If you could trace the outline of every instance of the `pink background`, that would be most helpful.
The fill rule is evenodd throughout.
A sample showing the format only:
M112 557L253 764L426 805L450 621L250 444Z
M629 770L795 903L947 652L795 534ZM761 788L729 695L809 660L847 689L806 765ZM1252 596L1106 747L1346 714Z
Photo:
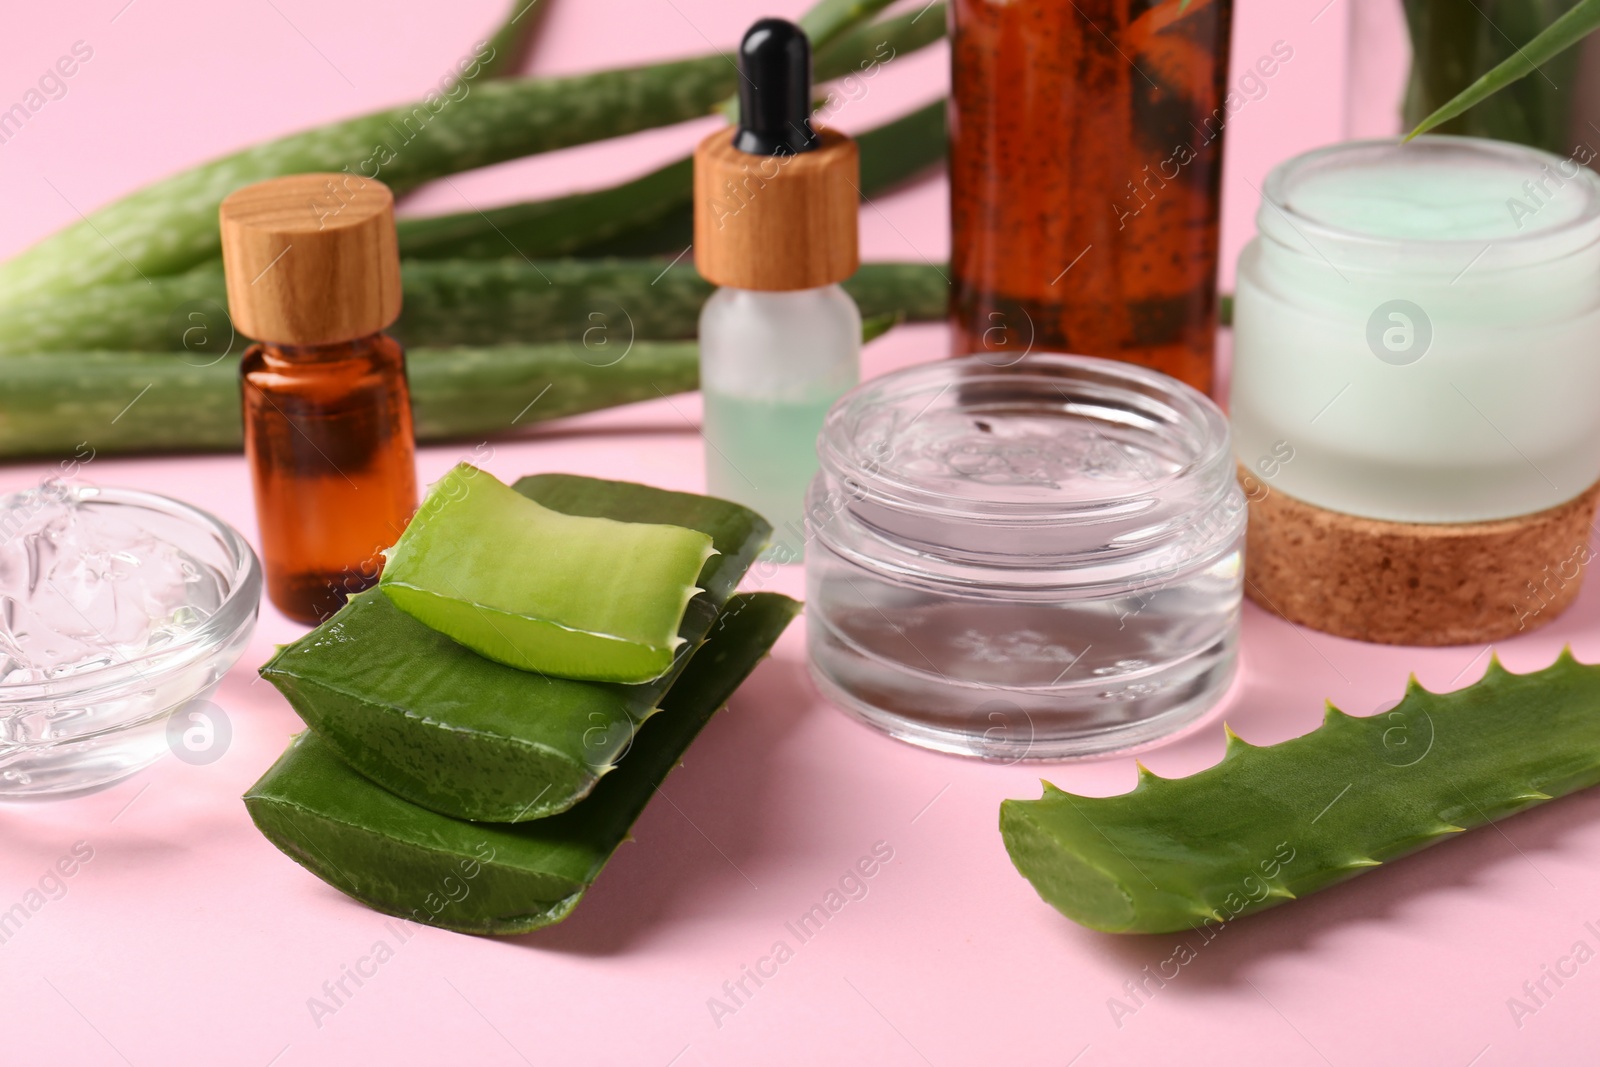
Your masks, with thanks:
M1036 796L1040 774L1076 792L1108 794L1133 786L1133 760L1005 768L924 753L877 736L824 704L806 681L798 625L691 751L584 904L562 927L504 942L423 929L401 946L382 918L316 881L255 834L238 799L300 724L253 668L301 630L265 607L253 644L214 698L231 719L235 738L220 762L197 768L171 759L99 795L54 804L0 807L0 911L11 906L79 841L94 855L0 952L6 1063L295 1065L320 1063L887 1064L1341 1064L1565 1064L1592 1062L1600 962L1582 969L1519 1026L1506 1001L1600 926L1600 793L1565 800L1226 930L1151 998L1130 1001L1123 986L1171 957L1181 937L1109 937L1078 928L1044 905L1009 865L994 823L1001 798ZM95 56L0 154L0 254L10 254L100 204L185 165L306 125L411 98L435 79L502 15L502 2L92 0L21 8L0 37L0 105L8 105L79 39ZM1462 686L1482 674L1487 649L1412 650L1364 646L1291 627L1246 606L1243 680L1203 729L1144 758L1157 774L1189 774L1221 757L1224 718L1249 741L1268 744L1312 729L1326 697L1361 715L1397 698L1410 671L1435 690ZM1348 0L1238 0L1236 69L1283 39L1296 55L1229 127L1225 269L1250 233L1260 180L1273 161L1340 135ZM617 476L691 490L701 487L697 400L687 396L553 425L517 442L496 442L488 467L503 479L545 469ZM551 74L725 47L753 16L800 11L799 0L764 7L732 0L559 0L530 69ZM685 150L700 133L695 125L488 170L415 198L413 208L454 211L620 179ZM253 536L254 519L240 459L97 459L86 479L173 493L211 509ZM944 258L944 186L935 180L879 201L862 214L868 258ZM848 129L874 124L940 93L946 74L943 48L901 61L838 119ZM1591 587L1559 623L1498 647L1511 670L1541 668L1569 641L1582 660L1600 660L1600 589ZM785 928L881 841L894 857L814 940L799 946ZM714 1020L707 1003L784 938L797 952L733 1015ZM395 951L335 1014L314 1020L306 1002L384 939ZM943 353L941 327L901 328L868 351L870 372ZM420 473L433 480L471 447L424 448ZM0 467L0 491L36 484L46 464ZM799 573L784 573L776 586L798 595ZM1138 1007L1114 1019L1110 997Z

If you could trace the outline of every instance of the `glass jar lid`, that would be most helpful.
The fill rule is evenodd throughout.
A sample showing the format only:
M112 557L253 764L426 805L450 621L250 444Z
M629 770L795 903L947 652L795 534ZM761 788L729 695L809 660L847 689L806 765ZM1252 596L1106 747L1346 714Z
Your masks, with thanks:
M1020 364L1000 369L975 356L920 365L869 381L845 396L830 412L818 443L823 477L839 488L826 513L807 516L812 535L844 546L863 527L877 543L864 551L916 567L912 558L999 568L1045 569L1138 554L1187 530L1195 534L1197 518L1227 502L1236 485L1227 422L1215 404L1194 389L1157 372L1115 361L1059 354L1031 354Z

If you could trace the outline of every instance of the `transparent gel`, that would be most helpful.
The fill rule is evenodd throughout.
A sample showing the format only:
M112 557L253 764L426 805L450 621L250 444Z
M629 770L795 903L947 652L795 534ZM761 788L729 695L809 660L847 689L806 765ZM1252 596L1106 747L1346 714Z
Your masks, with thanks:
M821 467L808 496L807 618L812 673L824 693L868 724L926 748L1003 760L1072 758L1140 747L1192 723L1223 695L1235 675L1245 503L1235 480L1225 419L1208 399L1164 375L1123 364L1071 356L1035 355L1003 371L974 358L914 368L866 383L831 412L820 443Z
M255 623L262 579L256 556L235 530L204 512L153 494L52 483L0 498L0 798L20 799L69 795L106 786L151 763L167 750L167 721L174 711L209 694L242 651Z

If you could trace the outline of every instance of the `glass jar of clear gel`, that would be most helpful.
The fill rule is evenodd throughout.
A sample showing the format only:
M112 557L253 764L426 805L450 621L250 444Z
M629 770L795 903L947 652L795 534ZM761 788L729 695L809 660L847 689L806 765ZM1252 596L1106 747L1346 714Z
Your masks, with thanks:
M1584 166L1592 151L1567 159L1522 146L1475 138L1425 137L1404 146L1392 141L1355 141L1316 150L1282 163L1266 178L1256 237L1242 253L1238 271L1230 411L1239 461L1288 496L1325 510L1398 523L1460 523L1499 520L1540 512L1577 497L1600 478L1600 177Z
M997 368L977 357L918 366L869 381L846 395L829 413L817 446L821 467L807 498L808 635L812 674L824 694L870 725L925 748L1002 760L1071 758L1142 746L1193 722L1223 695L1235 672L1246 507L1236 480L1227 421L1209 398L1169 377L1132 365L1086 357L1032 354L1013 367Z

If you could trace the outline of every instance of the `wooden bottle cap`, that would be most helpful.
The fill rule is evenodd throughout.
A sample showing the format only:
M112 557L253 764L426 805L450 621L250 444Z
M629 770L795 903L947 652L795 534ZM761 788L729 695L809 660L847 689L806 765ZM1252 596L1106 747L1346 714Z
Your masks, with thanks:
M327 344L347 341L387 329L398 317L402 306L399 258L391 192L383 183L345 173L314 173L271 179L236 190L220 206L221 237L230 314L238 331L257 340L285 344Z
M858 200L859 152L855 142L837 131L819 128L821 148L789 155L756 155L737 150L730 130L719 130L699 143L694 156L695 262L700 274L715 285L749 290L788 291L816 288L845 280L858 269Z

